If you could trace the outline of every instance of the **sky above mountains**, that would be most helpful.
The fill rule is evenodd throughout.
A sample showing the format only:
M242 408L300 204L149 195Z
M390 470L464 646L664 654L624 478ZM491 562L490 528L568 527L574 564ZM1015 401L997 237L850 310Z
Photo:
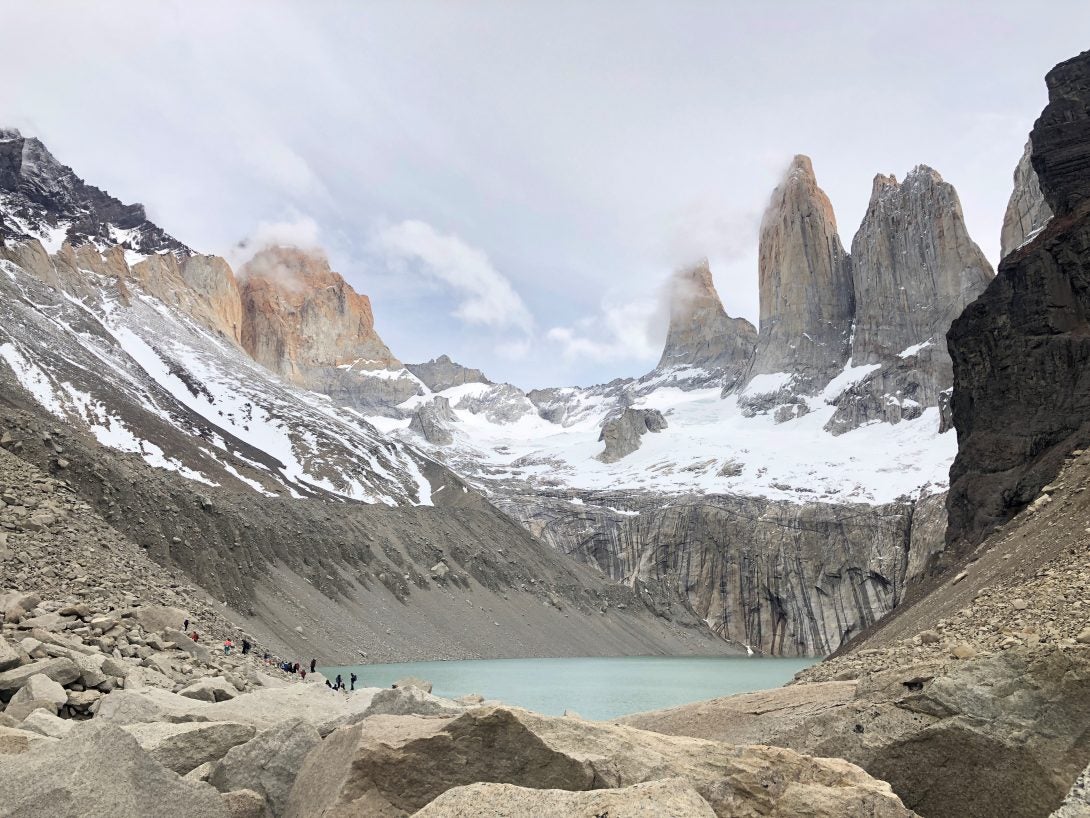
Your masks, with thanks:
M772 189L796 152L811 155L819 183L831 197L846 247L863 217L875 173L903 175L917 163L930 164L959 190L970 233L995 265L1011 175L1033 122L1047 99L1043 74L1090 43L1090 3L1055 0L1039 13L1022 2L781 3L641 2L235 2L1 2L5 24L0 30L0 123L41 138L60 160L122 200L144 202L152 219L192 247L239 261L268 241L323 247L350 283L373 299L377 329L398 357L413 362L444 354L524 387L596 382L643 373L657 362L665 334L664 285L671 270L706 255L728 312L757 321L757 228Z

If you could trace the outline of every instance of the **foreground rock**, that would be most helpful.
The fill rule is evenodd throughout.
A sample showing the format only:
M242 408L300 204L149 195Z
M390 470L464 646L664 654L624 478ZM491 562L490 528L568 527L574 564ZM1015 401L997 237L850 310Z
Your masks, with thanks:
M693 787L681 779L668 779L612 790L594 790L586 792L571 792L563 790L537 790L506 784L479 783L450 789L415 814L415 818L499 818L503 816L566 816L570 818L634 818L641 816L660 818L714 818L715 812Z
M315 727L301 720L289 720L262 732L246 743L232 747L212 769L207 781L223 793L238 790L250 790L262 796L275 816L283 813L291 788L306 757L313 749L321 744L321 738Z
M804 803L812 804L810 815L911 816L884 782L876 781L854 766L838 759L810 758L785 749L768 747L737 747L694 739L662 736L629 728L539 715L515 708L482 707L450 719L376 715L363 724L336 730L307 759L293 787L285 814L293 818L322 814L410 815L453 787L489 780L537 789L587 790L593 788L620 788L666 777L683 777L720 816L791 815Z
M153 760L131 736L115 726L93 722L77 726L69 737L62 741L43 740L18 755L0 755L0 776L3 798L0 808L4 814L30 818L144 818L151 815L167 818L227 818L228 813L218 793L207 785L182 779Z
M1082 736L1090 713L1090 648L1042 646L962 661L926 662L862 675L857 681L807 684L722 699L624 719L625 724L722 741L761 741L807 753L841 757L861 766L872 775L890 783L905 805L930 818L985 818L998 815L1025 818L1044 815L1056 807L1090 757Z

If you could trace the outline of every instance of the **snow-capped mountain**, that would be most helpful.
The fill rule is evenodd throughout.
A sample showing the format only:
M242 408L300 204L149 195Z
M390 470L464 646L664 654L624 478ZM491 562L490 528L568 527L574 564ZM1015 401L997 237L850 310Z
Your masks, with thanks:
M906 583L942 548L943 493L957 445L944 420L944 395L951 382L944 334L950 319L986 284L991 272L966 232L955 192L930 168L915 169L903 183L881 176L849 256L837 236L835 217L806 157L799 157L774 195L760 235L761 328L727 315L705 263L676 273L672 283L671 323L661 362L649 374L596 386L522 390L442 357L420 364L403 364L376 335L370 301L347 285L319 253L281 247L262 250L236 274L221 258L197 254L145 220L140 206L124 206L81 181L35 141L4 131L0 330L0 374L52 413L88 430L99 442L196 481L284 497L318 497L395 506L451 503L457 494L481 492L542 541L619 581L672 588L717 632L758 649L780 653L825 653L899 603Z

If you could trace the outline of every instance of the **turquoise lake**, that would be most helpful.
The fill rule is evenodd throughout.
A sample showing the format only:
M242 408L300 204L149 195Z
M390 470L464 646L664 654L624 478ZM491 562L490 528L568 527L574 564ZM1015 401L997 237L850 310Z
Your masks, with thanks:
M411 675L433 682L435 695L454 697L475 693L545 714L560 715L570 709L589 719L610 719L641 711L670 707L704 699L780 686L815 660L748 657L622 657L618 658L558 658L415 662L320 669L331 680L340 672L347 683L350 671L358 675L358 687L387 687L400 678Z

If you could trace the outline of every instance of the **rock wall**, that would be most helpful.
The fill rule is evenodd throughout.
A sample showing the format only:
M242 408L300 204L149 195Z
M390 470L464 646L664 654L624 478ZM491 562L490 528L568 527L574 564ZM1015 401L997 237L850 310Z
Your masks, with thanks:
M431 390L437 392L456 386L472 383L491 384L481 370L465 367L453 361L446 355L442 355L437 358L421 364L407 364L406 369L419 379Z
M945 333L954 318L985 289L994 273L982 252L968 234L957 193L935 170L922 165L912 170L901 184L892 176L876 175L867 212L852 242L852 275L855 297L855 324L852 347L852 361L855 366L885 362L909 348L930 341L945 355ZM950 372L946 365L942 380L949 384Z
M1055 67L1046 77L1050 100L1031 132L1032 158L1044 197L1055 216L1038 236L1003 259L993 282L953 325L947 337L954 367L953 419L960 447L951 471L949 540L975 542L1027 506L1058 471L1065 454L1090 441L1090 174L1090 51Z
M1013 189L1005 213L1001 233L1001 257L1005 257L1024 243L1026 239L1045 225L1053 215L1051 209L1045 201L1031 161L1032 151L1032 143L1027 141L1023 154L1016 167L1013 176Z
M605 464L615 462L637 450L640 446L642 436L648 432L657 433L667 427L667 422L660 411L652 409L634 409L628 406L618 417L605 421L598 440L605 443L604 451L596 457Z
M851 262L838 237L835 216L829 199L818 186L809 157L796 156L783 182L775 189L761 226L759 248L760 323L755 356L749 376L785 372L798 373L803 390L815 391L825 384L847 362L854 309Z
M706 259L695 266L678 270L671 279L670 322L664 349L657 368L688 367L723 372L724 385L732 385L743 375L755 348L757 336L757 330L745 319L728 317L715 287L708 263Z
M943 500L930 498L921 501L920 527L914 528L914 504L900 503L878 506L775 502L760 498L720 495L671 499L605 493L581 493L574 504L570 495L510 497L497 504L542 541L620 582L659 582L674 586L687 597L695 612L720 634L769 655L823 655L831 652L859 631L885 615L902 600L907 585L926 570L934 553L941 552L945 525Z

